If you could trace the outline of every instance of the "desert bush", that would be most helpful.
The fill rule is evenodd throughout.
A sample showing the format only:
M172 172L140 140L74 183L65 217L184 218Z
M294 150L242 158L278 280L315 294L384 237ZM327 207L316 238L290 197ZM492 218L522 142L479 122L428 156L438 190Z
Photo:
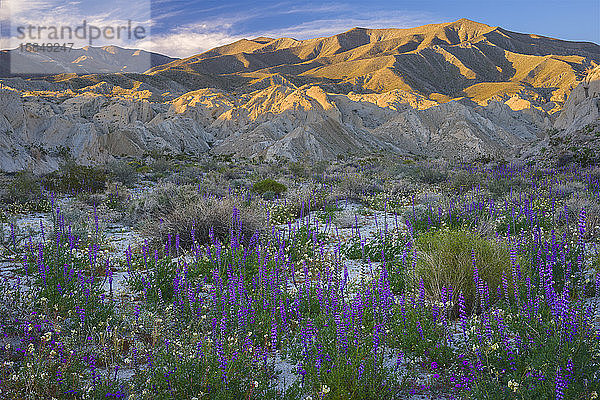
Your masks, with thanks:
M127 222L135 225L136 222L140 222L145 220L156 219L171 212L175 207L177 203L186 202L191 202L196 192L190 185L179 186L173 183L167 182L158 184L152 192L145 194L133 202L130 206L130 216Z
M244 175L242 171L240 169L236 168L227 168L223 173L223 177L228 180L234 180L242 178Z
M390 169L390 175L402 178L407 178L416 181L419 179L420 171L419 167L413 162L404 162L393 165Z
M177 204L172 212L164 217L162 221L152 223L147 227L146 232L162 242L166 241L169 235L173 237L179 236L181 246L189 246L195 241L202 243L209 242L211 235L222 241L230 240L230 234L238 235L241 242L247 243L254 234L262 230L261 218L255 212L244 207L240 202L233 198L201 197L190 203Z
M509 249L503 244L483 238L462 230L439 230L422 235L416 241L418 256L414 278L416 286L422 280L426 292L433 300L441 301L442 288L452 287L455 294L463 293L467 305L470 309L477 308L483 302L487 301L488 305L496 300L497 289L502 282L503 273L510 275L511 262ZM487 285L489 295L489 299L482 299L475 282L474 266L476 266L481 284Z
M67 163L58 170L47 175L42 178L42 184L47 190L56 192L67 193L77 193L85 191L91 193L95 193L105 190L107 179L107 173L101 168L84 166L73 163Z
M512 182L508 179L502 178L504 179L490 179L486 182L485 186L489 191L495 198L499 198L510 192L512 186L513 186Z
M308 169L303 163L299 162L291 162L288 166L289 172L297 178L306 178L310 175Z
M436 184L441 183L446 181L448 177L448 171L434 167L422 167L419 174L419 178L423 183L432 184Z
M230 187L231 185L229 181L227 181L221 173L216 171L210 171L203 176L199 178L200 182L197 187L199 192L203 193L210 196L223 197L228 196L230 192Z
M473 173L466 171L458 171L450 176L448 180L448 185L453 189L459 191L467 191L471 189L475 186L480 182L480 177Z
M589 170L588 177L590 182L599 182L600 180L600 166L597 165Z
M4 191L3 198L4 201L12 203L25 203L42 199L42 187L38 178L30 172L18 172L6 186Z
M340 181L339 188L346 198L355 199L361 199L365 195L379 192L383 189L376 182L359 173L351 173L353 174L348 174Z
M207 172L210 171L215 171L219 169L219 162L215 159L213 157L209 157L207 158L201 162L200 167L202 170Z
M128 189L122 185L118 184L110 186L106 192L104 200L107 207L113 210L124 211L127 207L127 203L130 198L130 193Z
M262 194L262 198L265 200L274 200L276 197L277 199L278 194L272 191L267 191Z
M263 194L267 192L272 192L276 194L281 194L287 190L286 186L272 179L266 179L261 181L254 184L252 190L260 194Z
M557 167L561 168L566 166L570 164L574 161L575 158L573 154L569 153L562 153L558 156L557 163Z
M71 229L72 234L76 237L87 239L89 235L94 237L95 231L95 222L93 216L81 206L74 202L68 205L64 205L61 209L61 214L65 222ZM99 229L103 229L105 225L101 222L99 222Z
M76 199L80 202L88 206L96 206L102 203L104 199L103 195L99 193L81 192L76 195Z
M262 217L254 210L244 205L241 200L233 196L221 198L200 193L194 186L178 186L170 183L158 186L155 191L135 201L131 207L129 221L140 221L141 229L158 243L164 243L170 236L174 238L179 236L179 243L183 246L190 246L194 240L200 243L209 242L211 229L216 238L225 241L230 238L230 229L237 230L241 240L247 242L254 233L262 229Z
M160 157L154 160L150 167L153 172L156 173L160 174L164 174L175 169L173 163L165 158Z
M116 160L108 164L108 172L111 177L116 181L121 183L127 186L132 186L136 181L136 170L134 166L124 161L120 160Z
M584 193L575 193L568 198L565 202L566 209L568 212L568 217L570 221L578 221L581 215L582 210L584 210L585 220L585 238L596 237L600 236L600 204L594 197Z
M412 181L406 178L399 178L387 183L385 190L385 192L391 195L398 195L396 196L404 195L408 195L417 192L419 188L419 185Z
M168 182L174 183L180 185L188 185L197 184L203 180L205 173L200 167L192 166L188 166L175 173L169 174L164 180Z
M328 163L324 161L317 161L310 166L311 173L315 179L321 179L323 174L324 174L329 163Z
M322 208L325 203L326 205L326 193L320 190L320 186L312 184L313 185L305 185L291 189L286 192L285 201L287 207L293 209L295 216L306 215L308 212Z

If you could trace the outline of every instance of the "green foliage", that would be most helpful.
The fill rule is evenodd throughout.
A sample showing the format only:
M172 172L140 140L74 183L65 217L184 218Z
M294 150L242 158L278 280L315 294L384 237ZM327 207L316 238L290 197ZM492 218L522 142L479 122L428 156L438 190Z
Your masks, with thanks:
M427 294L437 301L441 299L442 288L452 287L455 294L462 292L468 308L475 308L480 303L481 299L474 282L474 262L478 269L478 276L488 287L490 302L496 301L497 288L501 285L503 273L510 276L511 267L510 254L508 247L502 243L486 239L462 230L451 230L446 229L426 233L416 239L417 255L416 271L414 275L415 285L422 279Z
M22 204L35 201L40 201L43 199L41 182L36 176L28 172L18 172L10 181L6 187L5 186L4 200L13 203L18 203Z
M131 186L135 183L136 179L136 170L135 166L131 164L124 161L114 161L108 165L109 175L115 180L121 183L126 186Z
M273 204L269 209L269 223L274 225L287 223L293 221L297 215L297 211L294 205L290 204L285 205L283 204Z
M147 269L143 271L137 271L129 277L129 284L135 292L142 293L146 302L154 306L167 304L172 302L174 297L174 288L173 284L176 278L182 274L178 269L177 262L170 257L162 257L158 259L152 259L147 261Z
M350 259L356 259L369 260L373 262L387 261L389 262L398 261L402 256L405 249L407 239L396 231L394 231L387 234L379 235L374 238L370 238L362 242L355 238L344 245L342 249L343 253Z
M27 271L36 281L39 288L37 295L36 308L47 313L51 310L57 315L73 318L73 320L85 327L92 326L106 319L112 315L113 309L111 304L102 300L102 281L94 278L99 274L104 274L103 265L90 265L88 256L75 254L65 247L63 242L61 246L51 245L45 245L42 253L38 248L31 249L27 255ZM42 260L39 256L43 253ZM42 270L38 267L42 265Z
M141 394L140 399L179 399L208 398L222 400L274 398L276 394L274 383L271 379L273 375L272 366L263 364L257 364L250 352L238 352L237 346L232 346L225 341L223 352L223 357L230 360L222 371L223 362L216 356L215 343L193 343L184 336L183 343L172 343L183 356L178 356L172 351L163 350L154 355L151 366L148 370L140 371L132 383L134 391Z
M510 311L496 310L484 320L477 321L475 326L488 332L488 335L470 338L474 345L470 352L472 357L486 366L482 369L473 368L471 373L476 379L471 391L465 394L468 399L523 399L532 400L546 398L556 398L557 378L559 374L569 382L563 399L593 398L590 393L600 391L600 382L595 377L600 360L600 343L594 330L585 319L585 312L578 313L580 319L573 321L564 320L555 316L545 303L535 316L522 313L514 314ZM507 330L516 338L529 338L531 344L520 351L515 351L514 344L507 343L504 334ZM571 330L571 340L565 340L560 332L565 329ZM567 307L581 307L581 304L572 303Z
M343 210L334 203L328 203L323 206L323 209L317 212L317 215L320 220L325 223L333 219L336 213Z
M43 177L42 182L43 186L49 191L64 193L77 193L82 192L95 193L103 191L106 187L107 178L107 174L102 168L83 166L72 163L67 163L61 167L58 171L53 172Z
M296 177L299 178L306 178L309 176L309 172L306 166L300 162L290 162L288 166L289 171Z
M263 194L267 192L272 192L276 194L281 194L287 190L286 186L272 179L265 179L254 184L253 189L256 193Z
M303 260L307 262L311 261L317 255L319 246L325 241L327 236L323 233L318 233L318 232L303 226L291 233L289 237L287 238L285 250L290 260L300 262Z

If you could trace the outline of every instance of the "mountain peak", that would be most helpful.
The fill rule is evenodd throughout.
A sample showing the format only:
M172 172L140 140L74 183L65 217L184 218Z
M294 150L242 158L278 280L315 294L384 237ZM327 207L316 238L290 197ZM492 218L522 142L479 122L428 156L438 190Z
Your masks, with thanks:
M251 39L251 41L259 43L263 43L265 44L277 39L274 38L262 36L261 36L253 39Z
M491 27L489 25L475 21L465 18L461 18L449 24L458 24L475 25L480 26Z
M359 31L363 32L369 30L368 28L358 27L354 27L343 33L346 33Z

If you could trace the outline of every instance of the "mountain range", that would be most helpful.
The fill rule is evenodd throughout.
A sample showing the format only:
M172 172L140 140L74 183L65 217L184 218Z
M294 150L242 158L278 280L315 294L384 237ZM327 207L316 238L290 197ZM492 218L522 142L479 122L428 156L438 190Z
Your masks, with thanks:
M598 129L600 46L594 43L565 41L531 34L518 33L463 19L453 22L406 29L373 29L357 28L329 37L304 40L262 37L242 40L181 60L153 54L153 68L136 74L127 62L140 51L113 48L85 48L86 58L63 59L45 62L70 65L64 72L41 77L12 77L0 79L0 169L11 171L27 168L42 172L56 168L65 150L80 163L92 164L124 156L140 157L150 152L232 154L238 157L303 160L328 160L342 155L384 151L415 157L439 157L463 162L483 157L506 158L537 155L556 134L574 135L582 129ZM85 70L103 71L102 65L124 72L85 75Z
M133 49L126 49L115 46L93 47L88 46L78 49L64 49L59 48L54 51L36 51L30 47L26 47L9 50L0 50L0 77L11 77L11 70L24 76L41 75L76 74L80 75L94 73L121 72L142 73L154 66L160 65L176 60L173 58L156 53Z

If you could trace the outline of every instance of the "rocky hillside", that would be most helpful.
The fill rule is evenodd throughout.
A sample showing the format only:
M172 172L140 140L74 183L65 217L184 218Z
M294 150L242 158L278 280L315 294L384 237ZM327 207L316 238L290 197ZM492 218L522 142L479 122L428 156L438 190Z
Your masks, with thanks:
M574 160L585 164L589 163L600 162L600 65L589 71L581 83L572 91L563 108L556 119L553 128L547 132L543 139L524 149L521 157L539 162L546 162L557 159L559 164L564 164Z
M0 169L11 171L27 168L43 171L54 169L67 153L83 164L102 162L121 156L138 157L153 151L194 154L205 151L249 157L327 160L342 154L388 151L402 154L464 160L486 157L510 157L540 147L552 132L575 132L597 120L597 74L587 73L600 63L600 46L592 43L577 43L511 32L466 20L453 22L408 29L354 29L336 36L307 40L259 38L239 41L189 58L166 63L141 74L126 73L95 75L62 74L39 79L12 78L0 80Z

